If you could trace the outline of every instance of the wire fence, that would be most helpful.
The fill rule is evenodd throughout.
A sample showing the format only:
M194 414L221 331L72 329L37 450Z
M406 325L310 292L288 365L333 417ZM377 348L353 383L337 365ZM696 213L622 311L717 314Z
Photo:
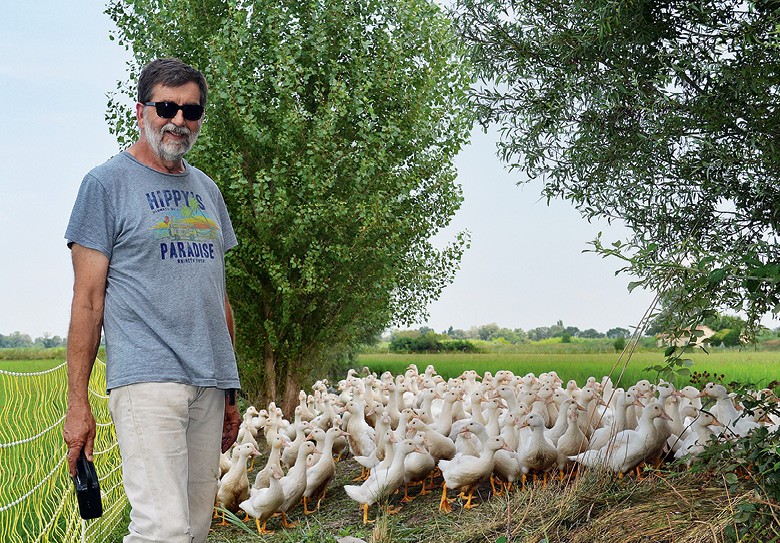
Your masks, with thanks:
M0 540L4 543L107 543L123 518L127 505L121 474L121 459L108 409L108 398L105 394L105 364L97 359L89 383L90 401L98 425L94 449L94 462L99 475L104 514L98 519L86 521L79 516L77 500L66 462L66 446L61 435L66 410L67 370L65 362L44 372L16 372L0 370Z

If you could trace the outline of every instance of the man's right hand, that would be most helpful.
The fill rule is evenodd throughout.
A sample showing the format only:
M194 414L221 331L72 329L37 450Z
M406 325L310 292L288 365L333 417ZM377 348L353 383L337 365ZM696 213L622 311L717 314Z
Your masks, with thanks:
M96 434L96 423L89 402L85 404L81 403L69 405L67 411L63 431L64 440L68 447L67 458L70 475L75 477L77 461L83 448L88 460L93 461L93 454L94 442Z

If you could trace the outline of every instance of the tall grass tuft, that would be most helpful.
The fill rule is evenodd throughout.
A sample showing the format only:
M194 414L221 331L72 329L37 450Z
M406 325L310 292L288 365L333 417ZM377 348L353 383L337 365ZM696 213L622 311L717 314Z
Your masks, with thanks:
M491 500L475 513L464 528L474 534L458 541L493 541L502 536L515 543L531 543L565 541L569 543L666 543L721 543L737 503L750 499L746 496L730 496L723 486L704 478L665 476L652 476L639 481L630 478L622 479L594 470L587 470L573 482L551 484L512 494L508 500Z

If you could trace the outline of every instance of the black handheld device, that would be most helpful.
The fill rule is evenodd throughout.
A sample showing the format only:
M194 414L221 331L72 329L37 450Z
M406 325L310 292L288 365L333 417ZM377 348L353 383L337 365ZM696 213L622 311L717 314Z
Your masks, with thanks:
M93 519L102 516L103 510L98 477L93 462L88 460L82 449L77 464L77 472L73 479L78 501L80 516L84 519Z

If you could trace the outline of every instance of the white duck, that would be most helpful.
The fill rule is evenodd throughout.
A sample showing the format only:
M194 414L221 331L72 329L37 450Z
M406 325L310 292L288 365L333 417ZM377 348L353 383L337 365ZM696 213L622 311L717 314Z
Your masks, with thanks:
M661 446L665 445L668 434L665 438L655 425L655 419L670 419L659 403L654 401L648 404L643 410L636 430L628 429L618 433L610 443L597 450L589 450L569 458L587 467L607 467L621 476L636 467L641 462L651 457L659 448L660 437L664 437Z
M702 397L707 396L716 399L715 408L712 409L713 413L720 422L735 435L741 437L747 436L753 430L761 425L757 422L741 416L730 397L726 388L722 385L710 382L704 388L701 393Z
M397 440L393 431L388 428L384 432L379 438L377 446L369 456L353 456L354 460L361 465L361 475L357 476L353 481L363 481L367 479L371 470L381 463L386 462L388 466L391 461L395 444ZM381 451L383 458L379 458L379 451Z
M257 529L259 534L274 534L273 530L267 530L266 525L268 520L278 509L282 504L284 500L284 493L279 481L282 476L282 472L278 470L273 469L269 482L269 487L260 489L251 488L249 499L241 502L239 506L248 515L255 518Z
M557 464L558 460L558 452L556 448L544 435L544 419L539 413L529 413L521 424L519 428L530 427L531 433L528 439L522 443L521 448L518 452L518 459L522 475L522 481L524 482L528 473L533 471L535 475L538 471L546 475L548 470ZM575 407L575 412L579 411Z
M219 463L220 474L220 478L226 474L229 470L233 463L232 454L233 448L221 453Z
M306 459L308 455L313 453L318 452L314 443L310 441L306 441L300 447L298 451L298 455L294 465L280 481L284 494L284 501L278 510L282 513L283 525L286 528L296 527L297 523L290 523L287 517L286 513L297 504L302 498L306 489L306 484L307 480L306 476L307 466Z
M611 425L602 427L595 430L591 436L589 443L589 448L597 450L604 446L618 433L628 428L627 419L627 411L629 406L638 406L641 410L644 406L636 396L635 392L630 391L615 391L615 404L613 410L613 417Z
M417 448L406 456L404 463L404 496L401 501L406 502L412 501L413 498L408 495L408 487L412 485L421 484L421 491L416 495L419 496L431 493L426 488L426 481L428 477L434 470L436 466L436 459L428 452L425 442L425 434L422 432L418 432L411 438Z
M568 397L562 401L556 420L553 426L544 430L545 435L550 442L556 445L561 436L565 433L569 423L567 416L569 406L576 405L579 410L583 410L586 408L583 407L572 398ZM521 422L525 417L524 416L520 418Z
M578 408L576 404L573 404L568 407L567 418L569 422L567 429L563 436L559 439L556 446L558 453L558 458L557 462L559 470L562 475L568 461L568 457L581 453L588 449L589 443L588 437L583 433L577 423L578 413Z
M307 424L302 422L300 419L300 406L296 406L296 421L289 428L285 435L291 441L287 447L282 452L281 461L282 465L286 466L288 469L292 467L296 460L299 447L306 441L307 437L306 432ZM290 434L291 432L294 437L293 439Z
M331 428L325 434L325 438L321 448L318 445L317 448L320 452L318 461L306 471L306 488L303 495L304 513L308 515L318 510L321 502L324 499L328 484L335 474L335 462L333 456L333 446L336 439L345 433L338 428ZM308 506L310 500L316 497L316 508L310 510Z
M505 427L502 429L501 436L504 440L506 447L495 452L494 459L495 463L493 473L491 477L491 485L494 494L499 495L503 490L496 489L496 481L500 484L501 488L507 491L511 490L513 483L521 473L520 465L516 451L520 444L519 436L517 428L521 422L514 413L508 412L505 421Z
M345 485L344 489L351 499L359 503L363 513L363 523L368 524L368 508L378 501L387 497L400 487L404 480L404 463L406 456L418 448L412 440L404 440L396 445L392 463L387 469L375 469L362 485Z
M349 445L350 450L353 456L363 456L368 457L376 448L375 433L374 429L366 422L363 405L354 400L350 400L345 406L346 413L348 413L349 417L344 428ZM363 475L368 476L364 471Z
M690 467L697 457L703 451L706 444L715 433L709 426L724 426L712 414L705 411L699 411L691 426L691 432L689 436L681 442L674 455L678 459L689 455L686 464Z
M456 453L455 443L449 438L440 434L431 428L420 419L412 419L408 425L408 430L415 433L419 432L423 432L425 436L428 452L435 458L437 462L442 459L451 459Z
M461 390L459 389L449 390L444 394L442 408L437 419L430 426L435 430L443 435L448 435L452 427L454 420L454 414L455 404L461 401Z
M217 494L217 500L224 509L236 513L240 510L239 504L250 497L249 487L250 488L247 472L247 461L249 457L259 455L259 453L251 443L246 443L235 447L233 455L233 464L228 472L220 479ZM223 525L227 524L223 513Z
M257 473L252 487L257 489L269 487L270 479L274 470L276 470L283 473L280 460L282 450L286 443L286 437L279 435L275 435L270 443L270 452L265 467Z
M475 488L483 481L488 479L492 474L495 464L495 452L506 447L504 440L499 435L488 439L480 456L458 455L449 460L440 460L438 464L444 479L439 509L444 512L453 511L446 493L448 488L461 489L460 496L467 498L463 508L469 509L474 506L471 503Z

